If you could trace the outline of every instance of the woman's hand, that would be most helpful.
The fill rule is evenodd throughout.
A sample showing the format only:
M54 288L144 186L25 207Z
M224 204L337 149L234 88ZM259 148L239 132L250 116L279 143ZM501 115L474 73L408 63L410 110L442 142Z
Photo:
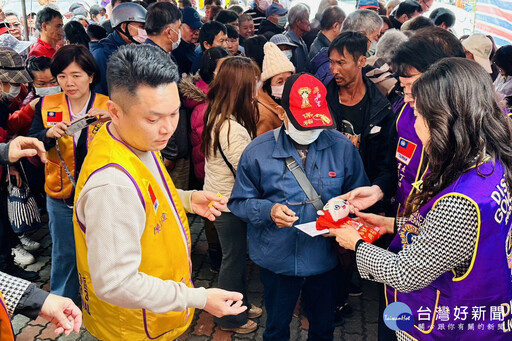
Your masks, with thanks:
M379 186L374 185L372 186L366 186L357 188L353 190L338 197L339 198L348 201L351 213L353 213L355 209L363 210L373 205L384 197L383 193Z
M110 113L107 111L102 109L96 108L91 108L88 113L88 116L97 116L99 121L101 122L105 122L111 120Z
M220 216L222 212L227 206L228 199L224 197L218 197L215 193L207 191L196 191L192 193L191 199L191 203L193 211L197 214L211 221L214 221L216 217Z
M65 135L66 130L67 132L68 127L71 123L67 121L62 121L64 122L60 122L46 131L46 137L51 139L54 138L59 138Z
M346 249L355 251L355 246L358 240L362 239L358 231L354 228L350 226L345 226L335 229L329 229L329 234L336 237L336 240L340 246Z
M394 224L395 218L387 217L375 214L363 213L356 209L355 212L356 216L360 219L357 220L362 223L371 227L378 227L382 229L380 232L382 234L390 234L394 233Z
M22 179L21 175L18 171L15 166L10 165L9 167L9 171L10 175L15 177L16 181L15 181L14 185L20 188L22 184ZM10 181L9 180L7 177L6 182Z

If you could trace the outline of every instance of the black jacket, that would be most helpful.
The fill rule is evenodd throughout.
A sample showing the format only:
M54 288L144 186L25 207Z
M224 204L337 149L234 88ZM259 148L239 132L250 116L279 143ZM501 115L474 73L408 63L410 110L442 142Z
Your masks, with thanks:
M266 40L270 40L271 37L276 34L282 34L284 31L284 29L265 19L261 21L257 35L263 35L268 39Z
M363 76L363 78L368 94L368 103L366 115L364 122L367 124L361 134L361 140L359 150L367 175L372 185L378 185L384 193L386 198L390 198L396 190L396 186L397 182L396 177L396 162L392 156L395 155L390 151L397 145L393 140L392 131L394 127L395 117L389 102L379 91L373 83ZM334 78L327 86L327 101L339 129L342 118L340 113L341 107L339 103L338 87Z

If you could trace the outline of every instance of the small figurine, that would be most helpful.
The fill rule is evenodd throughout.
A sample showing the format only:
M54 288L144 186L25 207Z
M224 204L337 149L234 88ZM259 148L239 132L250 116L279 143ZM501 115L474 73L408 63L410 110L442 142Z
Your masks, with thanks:
M353 227L358 231L364 241L371 243L375 242L381 236L379 227L370 227L350 218L349 215L350 211L348 202L338 198L332 198L323 208L323 210L318 210L317 213L319 216L316 222L316 229L320 231L326 229L334 229L344 227Z

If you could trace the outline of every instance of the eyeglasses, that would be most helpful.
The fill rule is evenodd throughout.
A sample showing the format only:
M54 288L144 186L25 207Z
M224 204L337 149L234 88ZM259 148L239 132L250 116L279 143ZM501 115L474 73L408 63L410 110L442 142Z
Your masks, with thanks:
M407 93L399 90L395 90L395 92L398 96L403 97L407 96L412 97L412 93Z

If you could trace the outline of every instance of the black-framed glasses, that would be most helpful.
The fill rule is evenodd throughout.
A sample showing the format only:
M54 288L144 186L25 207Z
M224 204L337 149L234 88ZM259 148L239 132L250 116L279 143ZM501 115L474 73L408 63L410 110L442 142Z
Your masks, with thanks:
M406 98L405 97L405 96L409 96L412 97L412 93L407 93L403 91L397 90L395 90L395 92L398 96Z

